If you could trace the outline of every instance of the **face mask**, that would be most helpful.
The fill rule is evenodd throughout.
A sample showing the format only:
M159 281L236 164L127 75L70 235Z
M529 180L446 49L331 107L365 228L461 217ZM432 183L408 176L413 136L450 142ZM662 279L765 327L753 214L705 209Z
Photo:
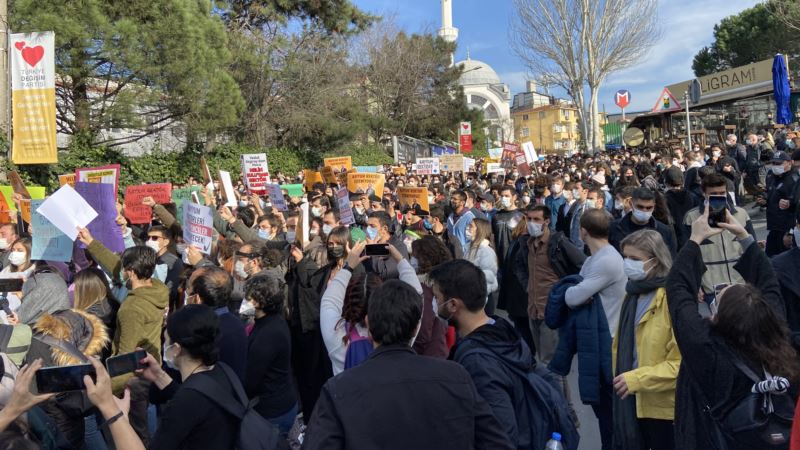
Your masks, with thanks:
M721 155L721 151L716 151L716 150L712 152L712 155L715 157L720 157Z
M310 229L309 232L309 238L312 239L320 234L318 229Z
M433 226L433 223L429 220L426 218L427 219L423 219L423 227L427 230L432 230Z
M4 238L0 238L0 250L6 250L9 246L8 240Z
M576 199L580 198L580 193L582 192L578 189L573 189L572 192L573 198Z
M165 264L157 264L155 267L154 273L153 277L157 279L162 282L165 282L167 275L168 270L168 266Z
M329 260L338 260L344 257L345 253L345 249L344 246L338 245L334 245L327 248L327 254Z
M492 209L489 205L482 203L480 207L481 211L486 212L492 211L490 210Z
M177 370L174 357L168 356L168 350L176 344L173 343L163 348L162 353L162 358L165 364L170 368Z
M158 242L158 241L147 240L145 244L148 247L152 249L157 253L160 251L160 246Z
M357 213L357 214L361 215L364 214L365 210L364 208L360 206L356 206L355 209Z
M373 227L368 226L366 230L366 234L369 240L374 240L377 238L378 234L378 229Z
M416 271L419 269L419 265L418 260L417 258L412 256L409 260L409 263L414 270Z
M247 201L240 201L238 202L239 208L244 208L248 206L249 204L249 202Z
M334 227L328 224L323 224L322 230L323 232L326 236L330 234Z
M622 202L615 202L614 208L618 211L623 211L624 209L624 203Z
M792 140L787 139L786 142L787 147L789 147L791 149L795 149L796 146Z
M235 262L234 269L234 273L239 277L243 279L245 279L249 276L245 270L245 265L243 261L240 260Z
M644 270L644 266L647 261L638 261L626 258L624 260L624 272L629 279L635 281L643 280L646 277L647 271Z
M409 254L412 252L412 244L413 240L404 240L404 244Z
M557 194L561 193L562 189L562 186L557 184L555 184L551 186L551 189L552 193Z
M528 221L527 226L527 230L530 236L534 237L538 237L542 235L543 233L543 224L536 223Z
M585 203L587 208L592 209L596 208L596 200L592 199L587 199Z
M263 200L264 199L259 199L260 208L265 209L271 205Z
M260 229L259 228L258 233L259 238L266 240L268 240L270 236L270 232L268 230Z
M445 310L446 311L442 312L443 307L452 301L452 299L448 300L440 305L438 303L436 297L433 297L433 305L436 312L437 316L446 322L450 323L452 319L453 313L449 313Z
M652 215L652 212L646 212L635 209L633 209L632 213L633 217L636 221L640 223L649 222L650 219Z
M313 207L312 206L311 211L312 216L317 217L321 217L322 213L321 208L319 207Z
M251 302L247 300L242 300L239 310L239 316L251 317L255 315L255 308Z
M524 195L522 198L523 203L528 204L530 203L531 199L531 197L527 195Z
M796 247L800 248L800 228L796 227L792 229L792 233L794 238L794 242Z
M435 203L435 197L431 195L428 196L429 205Z
M465 238L467 242L472 242L474 238L474 234L467 230L465 233Z
M22 265L26 262L26 257L25 252L21 251L12 251L9 255L8 259L11 264L18 267Z
M500 200L501 206L506 209L511 207L511 199L507 197L501 197Z
M286 241L290 243L291 243L295 242L296 238L296 232L294 231L287 231L286 234Z
M783 165L776 165L772 167L772 173L777 176L782 175L785 171Z

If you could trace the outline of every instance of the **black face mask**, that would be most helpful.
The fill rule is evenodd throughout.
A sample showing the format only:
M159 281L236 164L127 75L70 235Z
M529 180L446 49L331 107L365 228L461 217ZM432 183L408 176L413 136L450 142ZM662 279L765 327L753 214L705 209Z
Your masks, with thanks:
M345 249L344 246L338 245L335 245L327 247L327 255L329 260L338 260L344 257L345 253Z

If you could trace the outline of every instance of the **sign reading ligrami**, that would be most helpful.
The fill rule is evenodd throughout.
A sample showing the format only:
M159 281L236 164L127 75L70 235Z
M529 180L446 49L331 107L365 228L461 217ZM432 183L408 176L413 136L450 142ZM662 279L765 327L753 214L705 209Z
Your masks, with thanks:
M42 33L10 34L11 85L12 89L12 161L16 164L49 164L58 162L56 140L56 119L54 37L54 32L40 32Z

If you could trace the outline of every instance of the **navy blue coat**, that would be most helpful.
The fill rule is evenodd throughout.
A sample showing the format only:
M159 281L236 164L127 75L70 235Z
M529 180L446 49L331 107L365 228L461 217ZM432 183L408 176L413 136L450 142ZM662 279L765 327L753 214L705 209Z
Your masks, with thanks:
M581 399L584 404L599 404L601 383L610 386L612 378L611 347L611 337L607 321L599 295L595 294L591 301L574 309L570 308L565 301L566 290L582 281L583 277L579 275L571 275L562 279L553 286L550 292L545 312L545 322L548 327L559 330L559 339L558 346L548 368L558 375L568 376L573 358L577 352L578 358L579 390Z

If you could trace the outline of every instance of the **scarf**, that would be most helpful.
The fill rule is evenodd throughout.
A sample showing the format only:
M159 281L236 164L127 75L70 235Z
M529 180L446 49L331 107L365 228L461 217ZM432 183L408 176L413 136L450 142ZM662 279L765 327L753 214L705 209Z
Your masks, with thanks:
M666 278L654 278L635 281L630 279L626 286L627 295L621 308L617 338L617 353L615 377L633 369L635 343L636 311L639 296L664 286ZM626 399L622 400L614 393L613 398L614 448L633 449L643 448L643 442L638 424L635 395L630 394Z

